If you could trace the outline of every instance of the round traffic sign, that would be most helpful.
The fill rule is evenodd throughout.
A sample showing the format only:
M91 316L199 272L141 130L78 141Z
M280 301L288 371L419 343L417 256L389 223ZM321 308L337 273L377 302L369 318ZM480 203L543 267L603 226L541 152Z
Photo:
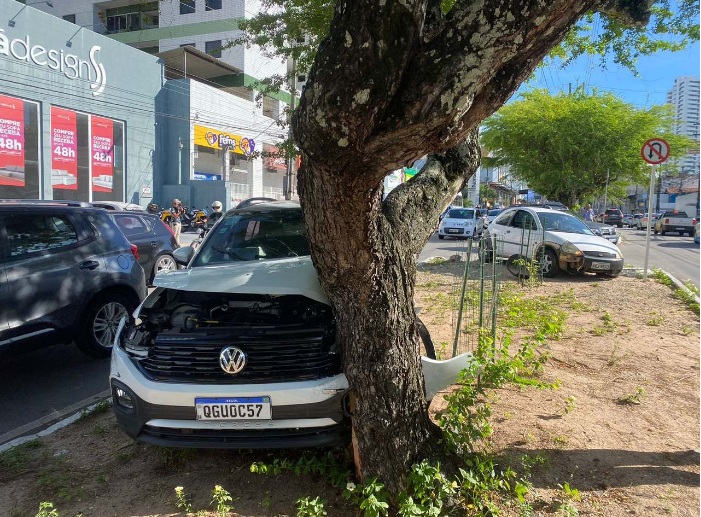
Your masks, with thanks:
M664 139L658 138L654 138L646 141L641 148L641 155L644 161L653 165L662 163L668 159L670 152L670 146Z

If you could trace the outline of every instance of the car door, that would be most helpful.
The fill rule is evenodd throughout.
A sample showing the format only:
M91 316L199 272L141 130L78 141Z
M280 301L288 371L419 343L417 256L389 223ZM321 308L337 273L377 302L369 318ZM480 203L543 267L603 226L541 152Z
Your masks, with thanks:
M150 222L141 217L137 214L131 214L128 212L121 212L117 213L112 213L111 216L124 235L126 236L130 243L137 246L139 253L139 264L146 270L151 263L152 265L159 248L159 243L155 236Z
M510 248L504 249L504 242L510 231L510 223L515 211L511 210L507 210L496 217L488 227L488 233L491 241L489 245L496 249L496 255L499 257L505 257Z
M518 209L514 214L509 223L509 226L505 233L504 245L505 247L505 256L510 257L514 255L532 257L538 243L542 240L542 236L538 229L535 219L532 213L526 210Z
M13 213L4 216L4 226L7 238L5 270L7 283L7 304L4 311L7 316L8 334L12 337L38 336L55 330L68 328L76 322L89 297L96 292L100 276L105 274L105 260L93 250L94 234L87 234L88 228L82 224L81 219L66 213L53 213L34 209L30 212Z

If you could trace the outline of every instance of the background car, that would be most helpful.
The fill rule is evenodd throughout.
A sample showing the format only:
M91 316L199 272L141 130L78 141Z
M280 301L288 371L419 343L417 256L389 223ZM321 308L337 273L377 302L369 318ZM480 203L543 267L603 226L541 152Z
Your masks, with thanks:
M450 208L440 222L438 229L438 235L439 239L443 239L447 236L457 238L468 238L475 237L481 233L483 226L481 218L478 218L476 209L470 208Z
M144 271L137 261L138 248L129 242L104 209L89 207L84 203L39 202L0 202L0 322L0 351L19 350L74 340L81 351L96 357L108 356L111 352L118 324L122 318L128 318L146 294Z
M605 224L609 225L613 225L619 228L623 227L623 214L620 209L612 208L608 208L604 213L597 215L596 221Z
M700 236L700 224L701 223L697 222L694 228L693 241L697 244L701 243Z
M113 211L146 211L143 207L137 204L125 202L111 201L94 201L90 203L92 206L102 208Z
M594 235L590 228L575 216L563 211L539 207L529 207L524 206L508 208L487 227L481 246L482 251L488 259L504 258L510 261L521 258L537 261L540 265L541 274L546 277L555 277L562 269L571 273L593 272L599 275L614 277L621 273L623 266L623 258L619 248L604 238Z
M163 222L158 215L145 212L127 211L115 211L108 214L131 243L137 246L139 253L139 261L145 272L147 284L151 285L156 274L163 271L169 271L178 267L172 254L179 246L170 227Z
M647 230L648 218L648 213L643 213L636 221L636 226L638 230ZM653 226L654 228L654 223L657 219L659 215L658 213L653 213L652 215L651 230Z

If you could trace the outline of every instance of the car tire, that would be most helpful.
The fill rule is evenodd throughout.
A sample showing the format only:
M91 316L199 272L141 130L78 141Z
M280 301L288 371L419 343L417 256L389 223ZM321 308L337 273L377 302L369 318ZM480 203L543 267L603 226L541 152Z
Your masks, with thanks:
M484 238L479 241L479 252L482 259L484 263L491 263L494 259L494 254L490 244L488 244L490 238Z
M543 253L541 264L541 271L544 277L550 278L555 277L559 273L560 269L556 252L549 248L546 248Z
M155 276L158 272L165 271L169 271L179 269L175 260L170 254L165 254L158 257L155 262L152 270L151 275L150 282L152 282Z
M438 237L441 241L442 240L446 237L443 235L439 234Z
M115 335L120 321L125 316L130 318L137 305L133 299L117 292L108 292L100 295L91 301L82 319L81 327L76 338L76 344L81 351L93 357L108 357L111 353Z

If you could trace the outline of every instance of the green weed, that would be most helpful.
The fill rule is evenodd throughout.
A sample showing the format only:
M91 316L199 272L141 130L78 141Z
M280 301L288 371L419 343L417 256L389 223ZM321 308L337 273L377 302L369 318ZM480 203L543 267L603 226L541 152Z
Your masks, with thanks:
M297 507L297 517L322 517L327 515L324 505L324 501L318 496L316 498L312 499L308 497L301 498L296 501Z
M642 400L646 394L644 388L637 386L634 393L628 394L618 398L618 404L628 404L637 405L641 404Z
M212 500L210 504L215 506L216 512L220 517L226 517L233 508L233 499L230 493L220 485L216 485L212 491Z
M31 451L43 447L44 445L40 440L34 439L11 448L1 454L0 455L0 464L9 469L14 471L18 471L26 468L31 456Z
M39 506L39 510L36 515L36 517L61 517L58 511L51 502L41 502Z
M571 395L565 398L564 414L568 414L574 410L576 405L576 401L575 396Z
M176 507L188 513L192 513L193 509L188 496L184 493L184 489L181 485L175 488L176 500Z

